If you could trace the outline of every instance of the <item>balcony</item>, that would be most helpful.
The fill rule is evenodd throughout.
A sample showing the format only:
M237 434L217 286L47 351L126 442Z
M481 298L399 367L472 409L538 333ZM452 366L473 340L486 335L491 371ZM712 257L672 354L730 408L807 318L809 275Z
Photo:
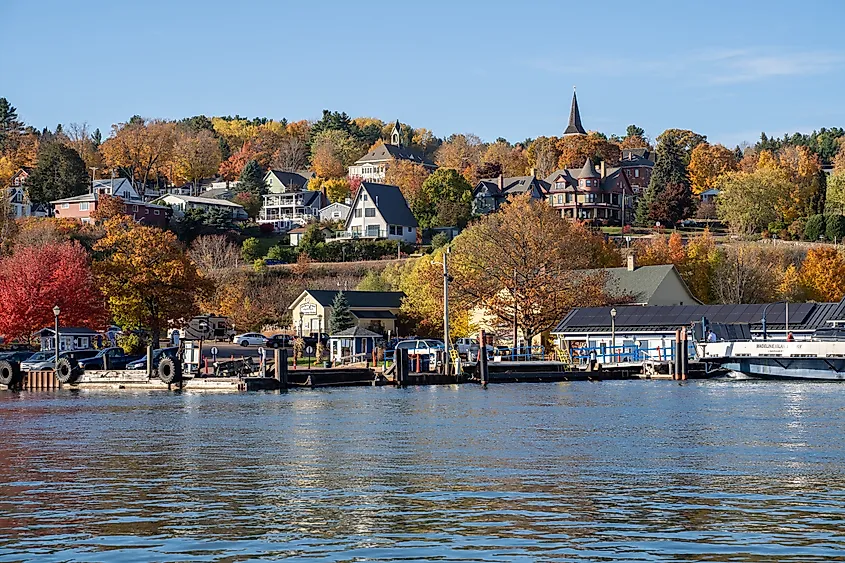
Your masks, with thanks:
M325 238L327 242L354 240L371 240L388 238L388 234L386 230L382 230L368 229L365 233L349 231L337 231Z

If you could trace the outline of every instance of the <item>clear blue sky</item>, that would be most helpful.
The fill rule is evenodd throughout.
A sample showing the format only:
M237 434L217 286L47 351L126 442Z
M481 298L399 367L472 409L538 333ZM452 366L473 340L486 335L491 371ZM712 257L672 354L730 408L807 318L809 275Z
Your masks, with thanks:
M111 124L139 115L174 119L198 114L285 117L291 120L318 118L324 108L430 128L439 136L466 131L490 141L501 135L514 142L529 137L560 134L566 125L573 84L577 86L584 127L610 134L623 132L629 123L641 125L652 138L668 127L689 128L729 145L758 139L760 131L777 134L845 124L845 49L837 29L845 19L845 1L628 1L624 2L500 1L351 2L347 1L79 1L0 0L0 93L16 106L22 119L38 127L84 121L107 132Z

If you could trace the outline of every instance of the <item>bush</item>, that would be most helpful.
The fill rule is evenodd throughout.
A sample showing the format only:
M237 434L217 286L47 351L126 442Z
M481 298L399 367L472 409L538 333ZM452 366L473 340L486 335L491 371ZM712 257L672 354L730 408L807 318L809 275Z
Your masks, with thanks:
M806 240L811 241L819 240L825 233L825 217L820 214L810 216L807 220L804 231L804 236Z
M826 238L830 241L841 241L845 236L845 216L837 214L835 215L828 215L825 220L826 225L825 232Z
M274 229L272 224L268 223L263 223L259 225L259 233L262 235L270 235L274 233Z
M799 240L803 237L806 224L806 218L798 218L789 225L787 231L790 236L791 240Z
M253 237L254 238L249 238L244 241L242 247L242 256L245 262L251 263L260 258L260 243L258 239Z
M122 348L125 354L130 355L138 354L144 351L145 345L141 336L136 333L125 333L117 336L117 345Z
M266 273L268 270L266 263L263 259L256 259L253 263L253 271L260 274L262 273Z
M273 260L285 263L292 263L296 261L297 253L296 249L289 246L275 245L269 249L265 258L268 260Z
M358 241L326 242L318 243L308 250L308 254L312 259L322 262L331 262L377 260L384 258L392 258L397 256L397 241L383 240L372 241L368 240L356 240ZM399 247L403 253L411 253L414 247L406 243L400 243Z
M431 245L432 249L438 249L448 244L452 240L448 233L440 232L433 236L431 240Z

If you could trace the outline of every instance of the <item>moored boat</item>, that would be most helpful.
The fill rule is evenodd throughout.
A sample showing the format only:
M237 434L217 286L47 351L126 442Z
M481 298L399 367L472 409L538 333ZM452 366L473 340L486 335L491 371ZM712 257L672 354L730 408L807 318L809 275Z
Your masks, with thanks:
M752 377L775 379L818 380L845 380L845 340L811 340L790 342L780 341L723 341L698 344L698 354L700 361Z

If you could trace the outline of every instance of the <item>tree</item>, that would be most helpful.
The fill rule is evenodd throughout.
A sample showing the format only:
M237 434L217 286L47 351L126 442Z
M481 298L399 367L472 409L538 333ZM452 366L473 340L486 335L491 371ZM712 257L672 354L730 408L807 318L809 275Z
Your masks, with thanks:
M250 161L255 159L256 152L253 148L251 143L247 140L236 153L232 154L221 163L218 172L226 181L233 181L239 178L246 164Z
M645 130L633 124L626 127L626 137L636 137L645 138Z
M605 291L606 271L575 272L584 269L607 265L604 241L581 224L566 220L554 209L543 202L534 202L528 193L515 198L503 206L498 213L486 215L462 232L452 243L452 268L456 300L463 301L467 307L482 307L505 324L516 323L527 340L553 326L574 306L601 306L611 301Z
M240 253L235 245L226 237L222 235L209 235L196 238L188 251L191 259L205 276L218 282L240 264Z
M483 144L478 136L471 134L456 134L451 136L444 142L443 142L436 152L435 161L440 167L453 169L463 173L472 167L476 167L480 164L483 148Z
M112 219L105 224L106 234L94 247L95 251L102 253L103 259L94 264L94 272L116 322L126 329L147 329L151 332L153 346L157 347L163 331L169 326L181 326L199 312L197 301L209 295L212 289L212 283L202 276L173 233L153 227L136 224L124 219Z
M351 197L351 196L348 178L345 177L341 178L331 178L322 183L321 188L325 190L329 202L333 203L338 202L342 203L346 201L346 199Z
M557 147L559 140L557 137L541 137L536 138L528 147L527 151L528 165L533 168L540 177L546 177L556 170L558 161L560 157L560 152Z
M720 218L728 223L733 232L749 234L763 231L771 223L779 219L778 207L782 207L781 202L787 198L792 186L784 172L775 168L764 168L751 173L741 171L728 173L720 177L717 186L720 192L717 202L717 211Z
M330 129L318 133L313 136L311 151L312 157L312 166L316 175L325 178L341 177L346 175L347 168L366 152L366 147L354 137L342 130Z
M482 162L491 163L495 163L499 165L503 174L508 177L524 176L528 167L528 159L524 150L520 147L515 147L506 142L497 142L488 146L482 158Z
M273 155L272 164L274 168L289 171L293 171L300 170L306 167L308 159L310 146L311 130L309 123L305 120L288 124L285 135L282 140L279 147Z
M264 179L266 175L256 160L250 160L244 166L239 178L239 182L236 190L243 193L249 193L258 196L266 194L267 190L267 186Z
M397 160L392 162L388 163L385 175L385 183L399 187L409 206L413 210L415 206L425 206L427 203L424 198L422 187L424 183L430 174L429 170L422 165L406 160Z
M621 149L617 144L607 140L605 136L592 131L586 135L572 135L561 138L557 145L560 155L558 162L558 168L581 168L588 157L595 161L603 161L612 166L618 164L621 158Z
M672 183L667 185L660 196L652 202L649 211L649 217L651 221L659 222L663 225L674 225L683 219L692 217L695 207L690 189L687 185L679 183Z
M245 240L242 245L242 254L243 260L247 263L252 263L259 258L261 258L260 249L260 242L256 237L252 237Z
M127 215L126 210L126 206L122 198L106 194L102 194L98 196L96 208L91 216L95 223L101 224L113 218Z
M263 204L263 200L261 197L248 192L236 193L232 200L233 202L242 206L250 218L254 220L259 217Z
M737 169L737 163L734 152L719 144L714 145L704 142L695 147L692 151L688 168L692 191L696 195L715 187L718 178L723 174Z
M690 130L676 129L667 129L657 137L658 146L667 142L671 144L680 151L681 156L684 166L689 164L692 151L695 147L707 140L706 136L694 132Z
M86 123L71 123L67 129L65 143L76 151L84 161L87 170L93 167L104 170L103 158L88 131Z
M804 238L810 241L814 241L818 240L824 236L826 228L825 221L825 216L821 214L810 216L807 220L804 231Z
M831 302L840 301L845 295L845 259L837 249L829 246L824 246L810 249L800 269L802 284L806 290L808 299L823 302Z
M845 237L845 216L838 214L834 215L827 215L825 222L825 235L828 240L834 242L842 242Z
M354 318L351 312L349 304L343 292L341 291L336 294L331 306L332 308L329 320L330 333L335 334L346 329L353 327L355 324Z
M52 327L54 322L53 307L57 305L61 308L61 326L80 326L95 329L104 328L107 318L104 300L92 275L89 256L78 242L60 242L35 246L18 246L12 255L0 259L0 332L7 341L18 338L28 341L34 332L45 327Z
M196 134L186 130L179 133L174 144L172 156L174 166L173 170L176 179L190 182L194 187L194 191L198 194L201 180L212 176L218 171L221 161L221 157L217 140L211 131L203 129Z
M54 200L81 195L88 192L89 181L84 162L76 151L60 143L50 143L41 149L35 169L27 180L27 189L30 199L36 203L47 203Z
M101 151L106 162L111 168L122 170L143 197L149 177L170 160L176 136L175 124L159 120L147 121L142 118L133 118L128 122L112 126L112 136L101 145Z
M676 185L671 194L676 196L683 191L689 190L689 181L681 147L674 138L670 136L661 141L657 148L657 162L654 166L646 194L639 201L636 220L639 224L644 225L652 221L660 220L659 216L667 215L664 211L666 204L661 204L659 211L655 206L655 202L660 200L668 185ZM652 214L653 209L658 212ZM683 187L682 191L678 186Z
M356 287L356 291L391 291L392 289L389 283L388 283L376 272L369 269L365 275Z
M5 97L0 97L0 154L17 146L17 137L23 133L23 124L18 118L17 109L9 103Z
M416 206L411 208L420 225L424 228L442 226L451 226L457 224L465 224L471 216L472 186L455 169L441 168L430 175L423 183L421 191L421 197L416 200Z
M714 271L712 282L714 295L718 303L762 303L774 301L778 298L778 289L779 281L774 274L780 271L779 266L772 256L759 247L747 246L728 247Z
M842 214L845 213L845 170L834 172L827 180L826 187L826 193L825 212L830 213Z

